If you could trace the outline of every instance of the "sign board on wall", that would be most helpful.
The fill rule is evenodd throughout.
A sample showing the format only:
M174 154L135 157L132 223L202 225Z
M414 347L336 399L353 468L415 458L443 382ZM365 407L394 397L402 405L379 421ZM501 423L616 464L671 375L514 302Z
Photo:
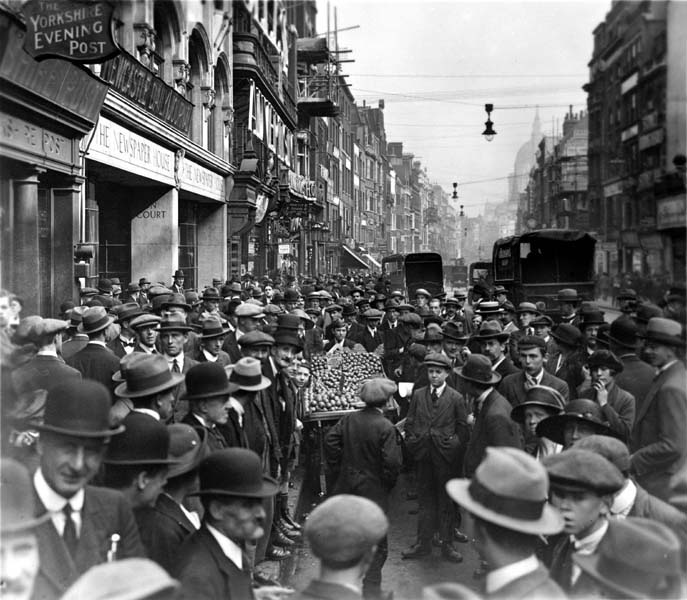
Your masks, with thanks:
M31 0L22 7L27 29L24 47L28 54L37 59L48 57L60 57L76 63L97 63L105 61L119 52L112 33L113 14L114 8L111 3L100 1L90 2L75 0Z

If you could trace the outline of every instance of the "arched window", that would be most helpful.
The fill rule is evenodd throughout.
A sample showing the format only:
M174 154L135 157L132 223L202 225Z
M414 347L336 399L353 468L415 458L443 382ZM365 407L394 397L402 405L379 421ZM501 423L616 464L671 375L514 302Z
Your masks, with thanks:
M233 110L229 84L230 74L227 57L223 54L215 67L214 80L215 104L210 122L210 138L212 142L212 151L227 162L231 160L230 152L231 146L231 133L233 125Z
M153 19L154 35L154 50L151 57L151 62L148 66L157 73L160 78L170 85L174 85L174 71L173 58L181 38L178 16L172 2L156 1L154 7Z
M209 67L203 39L198 29L194 29L189 40L189 59L190 71L189 92L187 97L194 105L191 133L193 141L205 148L209 148L210 132L210 123L215 104L215 89L205 84L208 80L207 75Z

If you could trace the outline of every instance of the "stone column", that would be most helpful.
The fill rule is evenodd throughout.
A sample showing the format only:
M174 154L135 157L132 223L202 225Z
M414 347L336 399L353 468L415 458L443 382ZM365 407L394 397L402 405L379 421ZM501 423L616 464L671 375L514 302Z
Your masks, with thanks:
M154 283L159 281L167 284L171 282L173 272L178 266L178 250L179 242L178 219L178 190L172 188L135 216L131 222L131 259L132 281L136 281L145 275Z

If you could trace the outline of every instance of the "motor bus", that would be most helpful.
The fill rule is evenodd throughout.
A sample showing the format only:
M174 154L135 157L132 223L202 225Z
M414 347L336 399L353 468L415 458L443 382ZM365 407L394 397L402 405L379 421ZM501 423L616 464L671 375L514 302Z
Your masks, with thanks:
M389 291L398 290L402 291L406 297L412 300L417 289L425 288L433 297L443 292L443 285L444 275L441 255L437 253L425 252L421 253L395 254L382 258L382 272L388 282Z

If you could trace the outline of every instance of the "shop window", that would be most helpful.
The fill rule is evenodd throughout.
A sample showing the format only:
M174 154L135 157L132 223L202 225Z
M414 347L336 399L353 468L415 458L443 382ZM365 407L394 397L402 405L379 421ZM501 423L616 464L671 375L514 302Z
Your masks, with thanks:
M198 205L194 202L179 200L179 248L178 252L179 268L184 271L186 288L193 289L197 288L197 272L198 268L197 259L197 239L198 217Z
M51 190L39 187L38 192L38 230L39 252L39 262L38 266L40 278L40 285L38 301L39 312L42 314L49 314L51 310L49 303L52 296L52 271L53 257L52 250L53 246L52 241L52 203Z
M118 277L125 284L129 281L131 265L131 223L129 211L123 210L120 201L128 188L120 188L116 186L104 185L98 188L99 203L97 204L99 211L97 218L98 224L98 255L99 277L109 278Z

